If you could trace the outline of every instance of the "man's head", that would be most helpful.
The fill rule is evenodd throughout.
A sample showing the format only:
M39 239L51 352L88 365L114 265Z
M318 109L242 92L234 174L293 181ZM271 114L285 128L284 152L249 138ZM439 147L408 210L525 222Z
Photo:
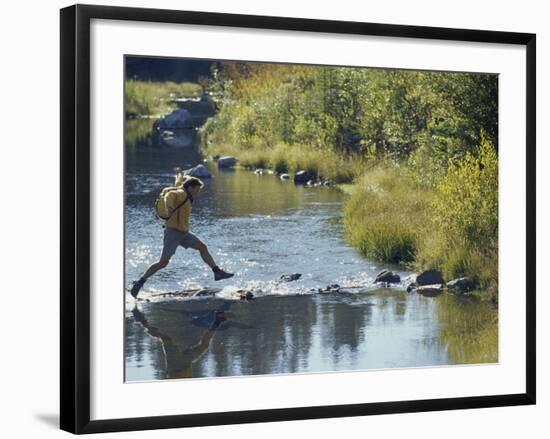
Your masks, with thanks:
M192 197L196 197L199 193L204 184L201 180L195 177L187 177L184 182L183 185L184 190L186 190Z

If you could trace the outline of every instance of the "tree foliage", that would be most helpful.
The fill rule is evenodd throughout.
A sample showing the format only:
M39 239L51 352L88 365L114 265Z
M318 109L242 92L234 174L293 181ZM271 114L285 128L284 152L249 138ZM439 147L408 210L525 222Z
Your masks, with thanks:
M211 136L211 141L235 144L246 148L254 146L270 147L278 143L301 144L311 148L333 148L344 155L354 154L373 155L401 161L408 160L415 164L427 157L437 166L444 168L449 159L461 158L479 143L481 130L485 131L488 139L496 145L498 126L497 76L485 74L426 72L362 68L231 62L225 62L216 67L212 88L222 94L218 116L204 130L205 137Z

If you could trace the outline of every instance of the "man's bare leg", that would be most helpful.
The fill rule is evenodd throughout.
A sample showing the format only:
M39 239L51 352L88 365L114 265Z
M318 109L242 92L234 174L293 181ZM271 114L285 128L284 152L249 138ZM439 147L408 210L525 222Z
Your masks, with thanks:
M163 268L167 266L170 260L170 258L161 258L156 262L150 265L149 267L142 276L142 278L148 279L150 277L158 271Z
M141 277L141 278L134 282L131 289L131 293L134 298L137 298L137 295L142 287L146 280L158 271L163 268L167 266L170 260L170 257L161 257L158 261L152 264L149 267Z
M207 246L202 241L198 240L189 247L199 251L202 259L212 270L214 272L214 276L215 280L219 280L231 277L233 276L233 273L226 272L218 267L215 262L209 251Z
M202 259L212 270L216 265L216 264L208 249L207 245L205 244L201 241L197 241L192 244L191 247L192 248L199 251Z

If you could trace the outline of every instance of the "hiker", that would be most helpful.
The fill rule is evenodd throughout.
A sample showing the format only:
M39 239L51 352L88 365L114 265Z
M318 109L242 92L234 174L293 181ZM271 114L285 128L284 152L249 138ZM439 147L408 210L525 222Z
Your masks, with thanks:
M159 270L167 266L178 246L198 250L202 259L212 270L216 281L232 277L233 273L226 272L217 266L206 245L199 238L189 231L189 219L194 198L198 196L204 183L198 178L186 176L184 179L179 171L176 177L177 190L171 190L166 194L165 203L167 218L165 223L163 247L161 255L158 261L152 264L138 280L133 282L131 293L135 299L146 280Z

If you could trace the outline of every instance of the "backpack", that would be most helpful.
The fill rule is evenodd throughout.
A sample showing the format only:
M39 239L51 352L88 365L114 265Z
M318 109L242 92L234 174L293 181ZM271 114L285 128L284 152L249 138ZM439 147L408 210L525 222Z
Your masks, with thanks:
M166 197L170 192L178 190L182 190L182 186L170 186L162 189L157 198L155 202L155 212L158 218L163 220L167 220L182 206L190 199L187 195L183 202L178 205L172 212L171 214L168 214L166 203Z

